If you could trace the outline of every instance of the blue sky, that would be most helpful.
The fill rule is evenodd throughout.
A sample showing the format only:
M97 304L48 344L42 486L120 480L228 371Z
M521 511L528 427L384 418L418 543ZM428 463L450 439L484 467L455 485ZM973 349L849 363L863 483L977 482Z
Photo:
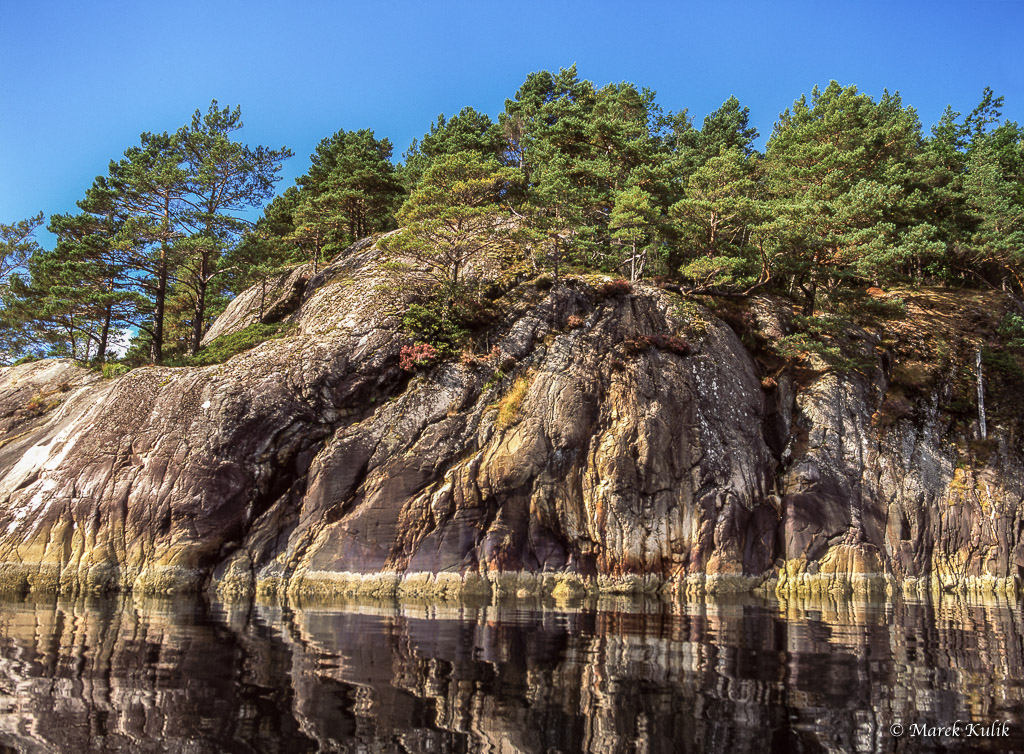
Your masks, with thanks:
M1005 117L1024 122L1024 3L1019 0L956 2L532 2L225 2L35 2L3 0L0 30L0 222L72 210L90 183L144 131L174 130L211 101L242 106L247 143L294 149L280 191L305 171L316 142L339 129L369 128L393 141L399 156L440 112L454 113L467 104L495 116L531 71L577 64L580 75L599 84L625 80L654 89L665 110L688 108L698 123L732 94L749 107L764 142L778 113L813 86L835 79L877 96L886 88L901 91L905 103L916 107L927 129L947 105L969 112L987 85L1006 98Z

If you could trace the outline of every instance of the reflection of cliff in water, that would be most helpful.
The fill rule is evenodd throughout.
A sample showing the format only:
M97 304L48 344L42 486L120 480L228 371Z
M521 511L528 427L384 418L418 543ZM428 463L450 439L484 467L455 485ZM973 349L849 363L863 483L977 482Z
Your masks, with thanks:
M78 751L299 752L303 751L464 752L889 751L1007 749L1024 747L1024 633L1019 610L1004 603L786 604L775 603L603 604L596 610L368 605L291 609L269 606L239 607L129 600L4 604L0 614L0 751ZM1009 721L1012 740L892 739L888 731L892 722L942 724L956 720Z

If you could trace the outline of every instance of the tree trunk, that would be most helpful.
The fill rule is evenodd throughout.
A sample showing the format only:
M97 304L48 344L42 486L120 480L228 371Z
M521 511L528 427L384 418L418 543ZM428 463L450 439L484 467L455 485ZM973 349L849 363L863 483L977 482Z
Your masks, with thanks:
M112 317L112 312L113 304L108 304L105 310L103 323L99 343L99 351L96 357L100 363L104 363L108 343L109 333Z
M987 436L986 414L984 400L984 386L982 368L982 356L980 348L976 352L977 397L978 401L979 429L980 439L985 440Z
M195 310L195 319L193 325L193 329L190 348L190 355L194 356L198 353L205 330L204 325L206 296L208 285L204 279L198 287Z
M153 337L151 345L151 359L158 364L162 362L162 351L164 335L164 319L168 277L168 270L166 242L162 242L161 247L155 303Z
M204 332L205 307L209 282L209 252L203 252L201 257L200 273L197 281L195 313L190 349L190 355L194 356L198 353Z
M805 296L805 300L802 312L803 316L809 317L813 316L816 302L816 295L818 284L817 274L813 271L811 278L810 286L803 289Z

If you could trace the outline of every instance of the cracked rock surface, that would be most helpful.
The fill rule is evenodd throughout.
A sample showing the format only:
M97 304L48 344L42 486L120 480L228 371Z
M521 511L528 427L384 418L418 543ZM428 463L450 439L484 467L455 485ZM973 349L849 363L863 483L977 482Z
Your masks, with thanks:
M889 380L883 353L873 373L780 375L775 385L762 387L763 370L731 327L705 310L698 327L664 290L639 286L630 294L608 296L580 279L544 290L524 284L501 297L497 320L475 336L476 357L406 372L399 368L400 349L411 342L399 328L399 310L375 245L363 240L316 274L304 266L237 297L210 332L220 336L261 320L291 322L290 334L208 367L145 367L111 381L66 361L41 361L0 369L0 587L9 591L192 591L210 588L225 594L409 593L647 591L665 586L713 591L760 588L794 592L845 592L881 588L1010 590L1023 564L1024 458L1011 431L993 430L993 450L985 464L958 465L957 434L935 399L922 398L914 413L882 427L875 420ZM778 301L753 301L757 328L776 338Z

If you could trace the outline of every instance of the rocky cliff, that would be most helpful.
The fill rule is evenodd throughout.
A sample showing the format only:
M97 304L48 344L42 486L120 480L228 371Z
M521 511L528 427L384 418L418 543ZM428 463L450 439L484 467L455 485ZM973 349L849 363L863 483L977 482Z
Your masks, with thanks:
M214 327L216 337L262 320L289 323L286 333L212 367L142 367L111 381L66 361L34 362L0 370L0 583L6 591L217 591L223 594L521 594L546 592L569 597L595 591L717 591L758 589L792 593L949 589L1012 591L1024 562L1024 459L1012 412L996 410L984 442L956 399L966 376L939 358L923 359L936 345L969 351L995 326L994 298L926 292L907 296L906 315L882 328L852 329L846 338L861 358L857 369L832 369L813 356L796 365L766 359L758 348L788 332L788 306L767 296L718 312L664 290L641 285L630 291L595 280L535 281L495 290L494 316L462 359L402 370L400 309L375 245L367 241L354 245L317 274L303 267L237 298ZM974 330L964 329L963 312L975 317Z

